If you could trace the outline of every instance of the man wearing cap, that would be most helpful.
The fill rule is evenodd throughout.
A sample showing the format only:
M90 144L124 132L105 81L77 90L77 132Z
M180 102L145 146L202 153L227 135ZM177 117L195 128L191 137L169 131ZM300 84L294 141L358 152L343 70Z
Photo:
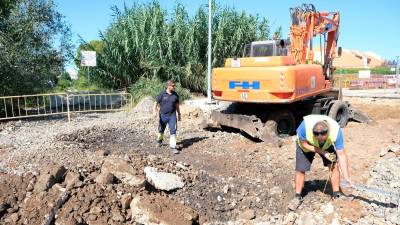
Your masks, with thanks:
M348 158L344 148L342 131L338 123L330 117L323 115L307 115L297 129L296 154L295 192L295 198L290 203L288 208L291 210L296 210L300 205L302 201L302 194L305 178L305 172L310 170L312 162L316 153L320 155L323 161L324 166L329 167L331 175L331 182L333 193L333 198L337 198L340 197L340 177L339 166L343 176L346 181L352 184L348 169Z
M157 119L157 112L159 115L158 119L159 123L158 130L159 132L157 141L158 146L161 146L163 139L163 135L167 125L168 125L170 133L170 145L171 153L175 154L179 153L176 148L176 138L177 120L181 120L181 115L179 105L179 97L175 91L175 83L169 79L166 83L166 90L161 92L156 99L153 109L153 117Z

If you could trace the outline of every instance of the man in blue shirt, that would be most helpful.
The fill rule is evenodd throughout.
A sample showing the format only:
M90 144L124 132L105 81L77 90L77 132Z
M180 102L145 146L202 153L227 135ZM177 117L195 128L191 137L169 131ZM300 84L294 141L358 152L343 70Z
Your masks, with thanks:
M301 193L304 185L305 176L305 172L310 170L314 158L316 153L321 156L324 166L330 167L332 189L334 198L338 198L340 195L340 177L339 166L341 170L343 176L346 181L352 184L348 170L348 164L347 155L344 149L342 130L337 122L328 116L322 115L311 115L304 117L303 121L297 129L296 158L295 192L295 197L290 203L288 208L295 211L302 201ZM338 167L336 162L340 162Z
M176 138L177 120L181 120L181 115L179 105L179 97L175 91L176 86L174 82L169 79L166 83L166 90L161 92L157 97L153 109L153 117L156 118L158 112L159 116L158 120L159 122L158 130L159 132L157 141L159 146L161 146L163 139L163 135L167 125L168 125L170 133L170 149L173 154L177 154L179 153L176 148Z

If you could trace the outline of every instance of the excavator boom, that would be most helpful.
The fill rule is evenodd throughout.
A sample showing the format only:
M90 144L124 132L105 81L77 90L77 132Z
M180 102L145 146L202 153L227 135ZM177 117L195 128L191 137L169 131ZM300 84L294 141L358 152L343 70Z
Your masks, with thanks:
M338 12L318 12L312 4L303 4L302 6L293 8L290 9L291 18L292 22L290 35L291 41L291 55L295 58L296 62L301 64L312 63L314 59L312 38L318 35L324 35L324 48L319 51L324 51L323 64L323 73L327 79L331 80L331 76L333 72L332 61L336 56L336 50L339 33L340 13Z

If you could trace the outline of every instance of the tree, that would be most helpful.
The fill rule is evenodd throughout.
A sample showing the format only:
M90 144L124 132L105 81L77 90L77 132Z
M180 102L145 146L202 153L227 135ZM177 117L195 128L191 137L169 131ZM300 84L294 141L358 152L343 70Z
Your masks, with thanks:
M0 69L0 86L1 90L0 95L14 95L36 93L47 91L55 85L58 76L62 73L64 64L71 56L70 32L69 28L64 21L62 15L55 10L55 3L51 0L2 0L0 6Z
M275 40L277 40L282 38L282 28L280 25L275 32L274 31L273 38Z
M102 34L102 51L97 58L97 68L91 68L91 74L96 82L103 86L116 89L129 87L141 79L158 79L162 81L172 78L184 87L193 91L204 92L206 89L208 16L207 7L201 6L193 17L190 17L187 11L181 4L177 3L171 14L161 8L157 0L146 4L135 4L130 8L125 8L123 12L114 8L115 19ZM213 67L222 66L227 57L242 56L244 45L253 41L266 39L270 38L269 24L267 19L241 12L232 8L215 6L213 16L212 38L213 42Z

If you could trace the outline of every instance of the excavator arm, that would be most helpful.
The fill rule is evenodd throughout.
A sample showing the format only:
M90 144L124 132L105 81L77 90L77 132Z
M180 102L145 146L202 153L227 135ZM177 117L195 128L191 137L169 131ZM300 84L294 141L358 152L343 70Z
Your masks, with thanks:
M292 8L290 10L292 22L290 35L291 37L291 54L295 59L297 63L301 64L312 63L314 59L312 38L318 35L324 35L324 48L319 49L324 52L323 61L323 71L326 78L330 80L333 70L332 61L336 56L336 47L339 34L339 28L340 16L339 12L318 12L312 4L304 4L300 7Z

